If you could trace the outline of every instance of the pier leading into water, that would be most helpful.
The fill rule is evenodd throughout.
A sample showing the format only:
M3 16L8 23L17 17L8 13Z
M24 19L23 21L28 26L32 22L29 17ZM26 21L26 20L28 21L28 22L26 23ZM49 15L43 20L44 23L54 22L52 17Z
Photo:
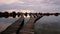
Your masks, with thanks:
M60 15L57 13L58 14L53 13L55 14L50 13L52 14L45 13L47 14L43 14L39 13L40 14L35 13L24 13L26 14L22 13L17 16L21 15L20 16L20 18L12 24L5 29L5 30L0 33L1 34L34 34L34 23L37 23L35 22L44 16L47 15L47 16L52 15L58 15L56 14ZM25 22L24 17L23 15L27 16L27 14L29 14L30 18L28 22L27 20L27 22L24 26L24 20Z

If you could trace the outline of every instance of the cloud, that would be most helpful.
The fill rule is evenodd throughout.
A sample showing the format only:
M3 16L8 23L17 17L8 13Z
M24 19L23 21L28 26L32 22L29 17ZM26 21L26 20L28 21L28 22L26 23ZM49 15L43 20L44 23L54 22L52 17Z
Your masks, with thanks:
M60 5L60 0L45 0L41 3L53 4L55 4Z
M9 8L18 9L26 9L31 10L42 11L47 12L54 11L55 13L55 11L59 12L60 10L60 0L9 0L11 1L5 0L6 1L2 0L0 2L0 4L4 4L2 5L0 5L0 10L3 9L11 9Z
M0 0L0 4L9 4L16 3L25 4L30 5L28 4L33 5L36 4L34 5L38 4L36 5L45 4L60 4L60 0Z
M17 0L0 0L0 5L7 4L18 3L24 3L24 2Z

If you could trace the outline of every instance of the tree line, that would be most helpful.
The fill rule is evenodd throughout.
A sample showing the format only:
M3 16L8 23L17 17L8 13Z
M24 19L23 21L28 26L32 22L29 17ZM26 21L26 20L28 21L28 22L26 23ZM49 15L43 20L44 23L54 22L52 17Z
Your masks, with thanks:
M27 18L27 15L31 16L32 15L37 15L35 16L39 15L43 15L45 16L54 15L56 16L60 15L60 13L29 13L25 12L27 13L17 12L18 13L14 12L10 12L12 13L6 12L0 12L0 18L5 17L6 18L11 17L15 18L16 16L20 17L18 16L25 15Z

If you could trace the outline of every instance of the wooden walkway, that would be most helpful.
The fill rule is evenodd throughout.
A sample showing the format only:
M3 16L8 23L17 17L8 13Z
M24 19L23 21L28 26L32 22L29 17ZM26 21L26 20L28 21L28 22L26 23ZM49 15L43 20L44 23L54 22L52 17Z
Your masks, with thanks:
M28 21L26 25L24 25L24 27L20 30L20 34L34 34L34 24L35 18L31 16L29 21Z
M24 26L24 17L22 15L21 18L20 18L15 22L11 25L5 30L2 32L0 33L3 34L34 34L34 22L35 22L43 16L38 17L40 18L35 18L31 15L29 20Z

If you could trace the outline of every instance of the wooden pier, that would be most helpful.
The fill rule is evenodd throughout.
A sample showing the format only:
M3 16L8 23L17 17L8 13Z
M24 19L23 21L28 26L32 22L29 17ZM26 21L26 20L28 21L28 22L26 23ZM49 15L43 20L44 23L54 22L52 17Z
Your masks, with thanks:
M12 24L6 28L7 29L0 33L1 34L34 34L34 24L37 20L41 18L43 16L35 17L31 15L29 20L24 26L24 16L22 15L19 19Z

